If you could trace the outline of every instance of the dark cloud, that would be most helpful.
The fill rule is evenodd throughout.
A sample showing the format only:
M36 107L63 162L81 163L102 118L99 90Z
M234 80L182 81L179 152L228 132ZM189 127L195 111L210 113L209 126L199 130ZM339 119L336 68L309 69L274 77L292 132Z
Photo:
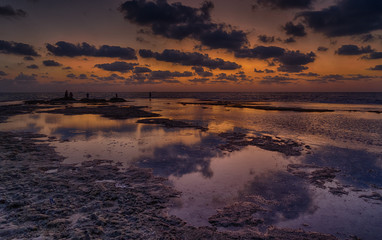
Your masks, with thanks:
M97 79L95 80L104 81L112 81L121 80L125 80L127 79L122 76L117 75L117 74L114 73L110 75L105 77L100 77L96 75L92 74L90 77Z
M87 79L87 75L85 74L81 74L77 77L80 79Z
M317 49L317 51L325 52L328 51L328 48L323 46L319 46Z
M308 67L302 65L305 65L309 63L314 62L315 60L316 55L312 52L308 53L305 54L298 51L288 51L282 56L277 59L278 62L280 62L280 67L276 70L283 72L300 72L304 70L308 69Z
M58 41L55 45L47 44L46 49L51 53L56 56L64 56L71 57L84 56L101 57L105 57L118 58L126 60L132 60L137 59L136 55L135 50L129 47L125 47L104 45L98 48L85 42L78 44L74 44L62 41Z
M275 41L275 37L274 36L260 35L258 37L259 41L263 42L264 43L273 43Z
M364 34L376 30L382 29L382 1L378 0L340 0L337 4L321 10L319 11L307 11L297 14L296 17L301 17L307 25L314 30L322 33L329 37L344 36Z
M72 68L68 66L66 67L61 68L64 70L71 70Z
M36 64L32 64L32 65L27 66L27 68L32 69L38 69L39 68Z
M375 67L369 68L369 70L380 71L382 71L382 65L376 65Z
M287 43L295 43L296 42L295 38L291 37L286 39L282 42L289 44Z
M259 82L262 84L289 84L293 83L293 81L297 80L297 79L286 76L282 76L276 75L278 76L266 76Z
M146 67L135 67L133 71L135 73L147 73L152 71L152 70Z
M186 71L182 73L177 71L173 72L167 71L153 71L148 75L148 79L151 80L165 80L172 79L178 77L190 77L193 75L192 72Z
M321 76L319 74L310 72L308 73L302 73L296 74L297 76L312 77L316 77Z
M359 47L355 45L342 45L336 52L336 54L341 55L362 55L360 54L370 53L374 51L375 50L372 50L370 46L363 47Z
M29 56L25 56L23 59L26 61L32 61L35 59L33 57Z
M19 75L14 78L14 81L20 83L24 83L24 82L26 83L35 82L36 80L37 75L36 74L28 75L22 73L22 71Z
M188 82L195 83L205 83L209 81L211 79L207 78L195 78L187 81L190 81Z
M363 42L363 43L370 42L374 41L375 39L374 35L370 34L366 34L361 36L360 35L359 40Z
M125 19L138 25L150 27L153 34L173 39L181 40L185 38L192 38L198 40L204 45L211 48L216 49L220 48L232 50L241 48L248 43L247 34L240 30L236 30L229 26L223 23L218 24L211 21L210 12L214 7L212 2L205 1L200 8L195 8L186 6L181 3L167 3L167 0L148 1L144 0L131 0L121 4L119 9L123 14Z
M374 60L375 59L381 59L382 57L382 52L373 52L371 53L366 56L362 57L362 59Z
M311 6L314 1L315 0L255 0L255 2L257 6L268 7L274 9L291 9L295 8L302 9L311 7Z
M67 74L66 77L73 79L77 78L77 76L75 74L71 73L69 74Z
M39 56L39 54L35 51L34 47L28 44L9 41L0 40L0 53L7 54L23 55L30 56Z
M281 65L276 69L280 72L287 72L291 73L300 72L308 69L308 67L300 65Z
M214 82L215 83L219 83L236 82L234 83L249 82L253 80L247 76L244 72L240 71L235 74L231 74L227 75L226 73L221 73L217 75L216 76Z
M203 67L198 66L194 66L194 67L191 68L195 71L195 73L198 75L204 78L210 77L214 75L213 74L212 72L205 71Z
M182 52L178 50L168 49L164 50L162 53L154 52L150 50L140 49L139 53L142 58L154 58L159 61L163 61L168 62L179 64L186 66L201 66L213 69L229 70L233 70L241 68L241 66L234 62L225 61L219 58L212 59L206 54L202 54L195 52Z
M270 69L259 70L258 71L255 67L254 72L259 73L274 73L274 71Z
M53 60L47 60L43 61L44 66L50 67L54 67L61 66L63 65L61 64L60 63Z
M20 9L15 9L11 6L9 5L5 5L7 6L0 6L0 17L24 17L26 16L26 12L24 10Z
M280 56L284 55L285 51L285 49L279 47L273 46L258 46L256 47L251 49L247 48L240 49L235 52L235 57L240 58L251 58L264 59L280 57Z
M328 74L330 75L325 75L317 78L306 80L310 82L325 83L339 82L348 81L361 81L370 80L378 77L373 76L370 76L358 74L351 74L344 76L345 75L333 74Z
M291 35L297 37L301 37L306 36L305 27L300 23L296 25L292 22L287 22L283 27L283 29L287 35Z
M316 55L312 52L304 54L298 51L287 51L283 48L272 46L268 47L262 46L258 46L252 49L242 49L235 52L235 56L239 58L250 58L265 59L272 58L275 62L279 62L280 64L278 71L287 72L300 72L308 68L304 66L302 66L315 61ZM271 62L270 61L270 66L274 66L274 62Z
M7 76L8 74L3 71L0 70L0 76Z
M136 63L129 63L118 61L111 63L97 64L93 67L96 67L102 69L106 71L115 71L123 73L129 72L129 71L133 70L136 65L139 65Z

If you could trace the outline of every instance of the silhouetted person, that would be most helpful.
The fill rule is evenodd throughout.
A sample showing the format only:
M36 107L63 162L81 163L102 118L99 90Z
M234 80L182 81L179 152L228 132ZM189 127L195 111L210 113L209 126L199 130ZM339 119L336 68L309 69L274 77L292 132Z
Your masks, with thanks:
M68 91L66 89L64 97L66 99L68 99Z
M115 97L116 98L118 98L118 94L116 92Z
M149 91L149 98L151 102L152 95L151 91L150 93Z
M89 93L87 93L86 96L87 99L89 99Z
M69 98L72 99L73 99L73 93L71 91L69 94Z

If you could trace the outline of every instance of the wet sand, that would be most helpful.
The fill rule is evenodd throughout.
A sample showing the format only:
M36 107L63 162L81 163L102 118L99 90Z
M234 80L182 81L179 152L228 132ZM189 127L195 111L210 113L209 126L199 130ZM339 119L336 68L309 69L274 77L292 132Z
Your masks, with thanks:
M337 239L333 236L317 233L309 233L299 230L276 228L266 224L256 213L264 211L272 211L273 203L260 198L233 203L225 207L209 218L211 227L194 227L177 217L168 215L168 209L181 194L170 186L166 178L155 177L150 170L136 167L121 168L121 165L107 159L97 159L79 164L63 164L64 158L57 153L48 143L55 140L39 134L24 133L0 132L0 238L5 239L149 239ZM269 145L271 149L287 154L299 154L302 149L299 143L278 139L272 141L267 137L249 139L256 145ZM5 121L7 117L36 110L35 108L18 106L16 110L8 109L7 114L1 121ZM151 113L138 111L128 116L141 117L148 117ZM173 125L166 120L164 124L167 127L183 127L186 125L178 123ZM230 144L244 145L243 138ZM75 111L89 112L88 110L71 108ZM150 120L150 124L154 123L163 124L163 120L158 122ZM98 114L107 116L98 109ZM261 225L262 231L257 227Z

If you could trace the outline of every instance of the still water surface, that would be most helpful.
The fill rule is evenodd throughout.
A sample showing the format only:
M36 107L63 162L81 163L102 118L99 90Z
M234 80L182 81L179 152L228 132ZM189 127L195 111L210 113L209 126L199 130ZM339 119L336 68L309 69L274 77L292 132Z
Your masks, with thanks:
M382 106L364 104L352 105L344 104L267 102L268 105L328 109L332 109L336 112L318 113L284 112L214 106L184 105L179 102L194 102L196 99L156 99L152 101L137 98L127 104L147 106L147 110L158 113L167 118L184 121L210 128L205 132L195 129L166 128L155 125L136 124L137 119L119 120L108 119L97 115L63 115L38 112L11 117L8 122L0 124L0 131L31 131L56 137L57 141L51 142L60 154L66 157L65 163L75 163L95 159L110 159L127 166L132 164L153 169L154 174L169 178L172 185L183 194L168 211L195 226L209 225L208 218L215 214L217 209L252 196L260 196L267 200L276 200L281 203L265 219L267 224L330 233L344 239L351 235L356 235L363 239L375 239L382 234L380 226L382 219L382 202L361 198L360 195L369 195L373 192L382 194L382 114L366 112L370 110L381 110ZM217 147L225 141L217 134L232 131L250 134L264 134L303 142L311 148L309 154L305 152L300 156L294 157L250 146L234 152L222 151ZM332 183L328 183L326 187L344 186L347 193L340 196L331 194L327 189L317 188L304 179L295 176L287 171L288 164L310 164L342 170Z

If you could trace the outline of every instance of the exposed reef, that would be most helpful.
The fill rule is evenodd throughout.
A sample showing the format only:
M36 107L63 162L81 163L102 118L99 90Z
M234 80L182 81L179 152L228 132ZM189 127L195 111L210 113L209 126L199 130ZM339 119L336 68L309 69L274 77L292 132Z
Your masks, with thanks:
M302 112L334 112L334 110L328 109L319 109L311 108L313 109L294 107L279 107L267 105L247 105L239 103L230 102L222 101L219 101L215 102L180 102L180 104L187 105L203 105L218 106L222 106L234 108L242 108L253 109L271 111L283 111Z
M152 124L158 124L163 126L167 128L192 128L199 129L203 131L207 131L209 129L207 128L191 124L181 121L176 120L172 120L165 118L152 118L150 119L141 119L137 121L137 123Z
M260 239L336 239L332 236L318 233L309 233L299 230L269 228L264 234L253 228L246 228L236 231L225 230L220 232L214 227L195 227L187 225L184 221L174 216L169 216L166 209L171 205L171 199L178 197L180 193L167 184L167 179L153 176L151 170L134 167L123 169L109 160L96 160L84 162L80 165L62 165L63 157L58 155L53 148L45 142L46 136L38 134L0 132L0 239L7 239ZM221 222L226 225L252 223L248 216L253 210L257 210L252 203L247 206L236 206L248 213L238 217L233 214L235 220L230 224L231 218L226 218L222 222L219 215L211 218L211 222ZM242 217L248 220L241 221Z
M121 107L112 105L110 106L86 107L69 107L47 111L44 112L48 113L52 113L68 115L94 114L100 115L107 118L114 119L127 119L131 118L150 117L157 117L161 115L149 112L142 110L143 107L129 106Z
M301 155L301 154L304 149L304 144L290 139L285 140L277 137L273 137L265 135L255 136L250 136L244 133L236 132L227 132L225 133L220 133L219 136L226 139L227 143L219 146L221 150L229 151L230 152L239 150L244 147L249 146L256 146L265 150L281 152L287 156L297 156ZM310 148L307 146L305 146L305 150Z

